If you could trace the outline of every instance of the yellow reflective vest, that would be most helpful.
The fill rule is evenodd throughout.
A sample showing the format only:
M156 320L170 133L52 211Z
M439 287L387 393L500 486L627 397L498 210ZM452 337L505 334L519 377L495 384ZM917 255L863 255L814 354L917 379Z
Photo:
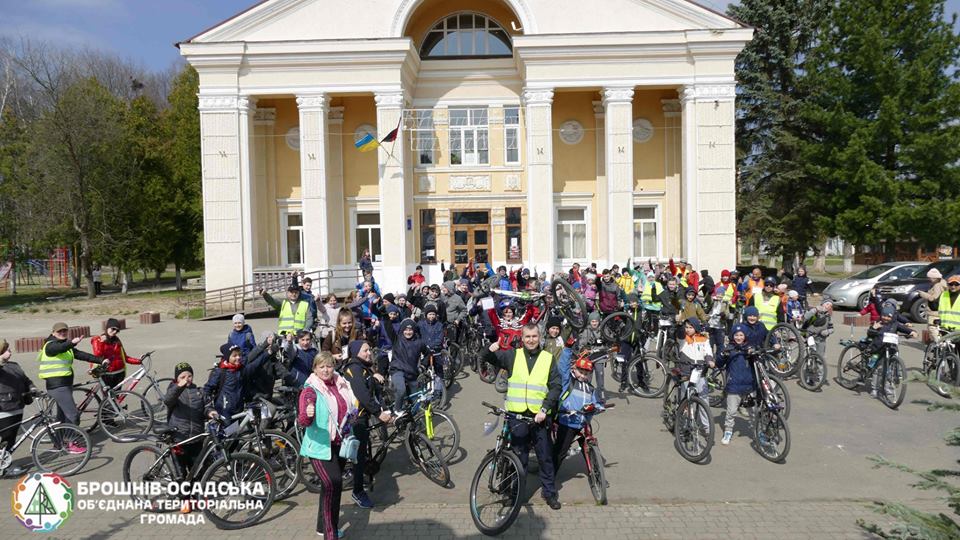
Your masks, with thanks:
M765 300L762 292L754 296L754 305L759 310L760 316L760 320L769 332L777 323L777 312L780 302L780 296L774 293L770 298Z
M656 282L652 281L648 281L644 287L641 297L641 301L644 308L649 309L660 310L661 304L658 299L659 293L661 293L663 289L657 290L653 290Z
M305 328L307 315L309 307L305 301L298 301L296 304L296 311L293 310L293 305L289 300L284 299L279 313L278 330L278 334L291 333L296 333Z
M38 353L39 369L39 377L42 379L56 377L73 376L73 364L75 356L73 349L66 351L55 356L48 356L45 350L50 341L43 344L42 350Z
M505 407L508 411L518 413L531 413L535 414L539 412L547 395L549 378L553 355L545 351L541 351L538 355L532 372L529 372L524 350L520 348L515 351L514 363L511 375L507 382L508 383L505 401Z
M960 295L957 300L951 304L949 291L944 291L941 295L939 301L938 310L942 328L949 330L960 330Z

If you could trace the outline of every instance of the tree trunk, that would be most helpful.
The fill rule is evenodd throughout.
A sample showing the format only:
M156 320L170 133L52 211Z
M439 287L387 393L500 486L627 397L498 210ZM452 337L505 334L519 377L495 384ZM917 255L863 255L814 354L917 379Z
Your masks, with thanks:
M821 248L815 259L814 266L814 271L821 273L825 273L826 257L827 250L829 242L829 238L823 241Z
M158 285L160 283L162 275L162 271L160 270L155 270L155 281Z
M843 250L843 271L848 273L853 271L853 263L855 251L855 247L852 243L844 241Z
M768 266L772 268L777 268L778 266L778 257L774 255L771 255L768 260Z
M80 262L83 275L87 281L86 285L87 291L87 298L92 299L96 298L96 291L92 271L92 257L91 257L89 240L83 233L80 238L81 244Z
M124 270L122 276L121 293L125 295L128 294L129 285L132 281L132 272L128 270Z
M760 242L757 238L752 244L752 248L750 264L754 266L759 265L760 255L759 253L760 249Z
M16 263L16 259L14 259L11 265L9 276L8 278L10 283L11 291L12 296L17 294L17 282Z
M183 291L182 282L182 278L181 269L178 263L175 266L175 273L176 291Z

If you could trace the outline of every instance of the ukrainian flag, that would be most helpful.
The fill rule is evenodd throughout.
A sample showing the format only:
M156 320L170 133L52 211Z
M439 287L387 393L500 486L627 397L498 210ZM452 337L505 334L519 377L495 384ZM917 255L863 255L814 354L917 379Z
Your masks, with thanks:
M380 146L376 140L371 134L367 133L365 136L355 142L355 147L362 152L365 152L373 150Z

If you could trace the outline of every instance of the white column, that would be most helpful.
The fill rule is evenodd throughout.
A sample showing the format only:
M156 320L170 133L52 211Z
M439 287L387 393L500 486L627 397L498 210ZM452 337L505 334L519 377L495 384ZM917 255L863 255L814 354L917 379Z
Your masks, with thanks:
M406 219L412 210L410 180L405 173L404 135L400 134L394 143L386 143L378 149L379 183L379 198L382 257L382 272L375 276L383 291L403 291L406 287L406 277L410 270L409 248L412 232L406 230ZM375 101L377 108L377 139L381 140L398 125L401 119L404 97L402 89L391 92L380 92L375 94Z
M608 266L612 264L625 264L626 260L632 256L633 248L633 198L634 180L633 167L632 110L633 87L613 87L603 89L603 104L605 111L605 123L607 194L607 210Z
M301 195L302 203L304 265L305 272L329 269L327 218L327 129L328 96L322 93L297 96L297 102L299 110L300 124Z
M552 130L552 111L553 89L524 89L523 96L526 109L527 167L527 237L525 244L527 250L526 265L544 269L551 273L556 267L556 240L553 175Z
M608 188L606 172L606 151L605 108L602 100L592 101L595 119L595 129L594 133L596 146L596 175L597 179L596 190L598 198L598 211L600 216L606 216L608 211ZM609 259L609 251L605 242L598 241L593 244L597 246L597 259L605 261ZM598 236L602 239L602 235Z
M253 225L256 240L253 253L254 267L262 265L270 266L275 264L276 257L273 251L279 244L276 220L271 209L276 207L275 196L270 195L270 169L273 151L273 136L276 114L275 108L257 108L254 117L254 177L252 199L255 208Z
M664 117L665 129L665 147L664 166L665 194L664 209L661 219L661 225L662 237L660 249L660 254L683 254L682 239L684 224L682 208L681 181L681 105L679 99L662 99L661 103Z
M685 221L684 252L697 269L707 268L715 272L732 267L736 260L736 241L735 220L736 216L735 183L734 111L735 83L685 86L681 92L683 123L683 184Z
M242 95L238 100L239 128L239 141L241 200L241 210L243 234L242 240L243 278L243 284L253 284L253 280L255 233L255 215L253 205L253 191L255 173L254 158L254 141L252 136L254 132L254 119L256 107L256 99Z
M252 230L250 214L250 182L252 174L252 163L250 149L251 115L249 111L252 100L243 96L201 94L199 98L201 137L204 235L205 280L207 291L240 285L252 281Z
M344 212L343 173L343 152L342 137L337 134L342 134L344 107L331 107L329 111L328 124L329 141L327 146L329 167L327 175L328 195L327 205L328 213L328 238L329 260L331 267L346 264L354 268L354 262L346 260L346 243L345 236L346 220Z

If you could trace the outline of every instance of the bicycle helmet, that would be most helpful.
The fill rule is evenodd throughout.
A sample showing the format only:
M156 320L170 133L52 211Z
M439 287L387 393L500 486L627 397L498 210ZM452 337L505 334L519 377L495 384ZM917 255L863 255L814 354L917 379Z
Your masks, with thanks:
M503 314L504 310L509 309L516 314L516 308L513 301L510 299L502 299L498 304L497 309L498 313Z
M579 357L575 362L573 367L586 372L592 372L594 367L592 361L587 357Z
M775 287L777 286L777 281L773 276L765 278L764 282L764 286L768 286Z

